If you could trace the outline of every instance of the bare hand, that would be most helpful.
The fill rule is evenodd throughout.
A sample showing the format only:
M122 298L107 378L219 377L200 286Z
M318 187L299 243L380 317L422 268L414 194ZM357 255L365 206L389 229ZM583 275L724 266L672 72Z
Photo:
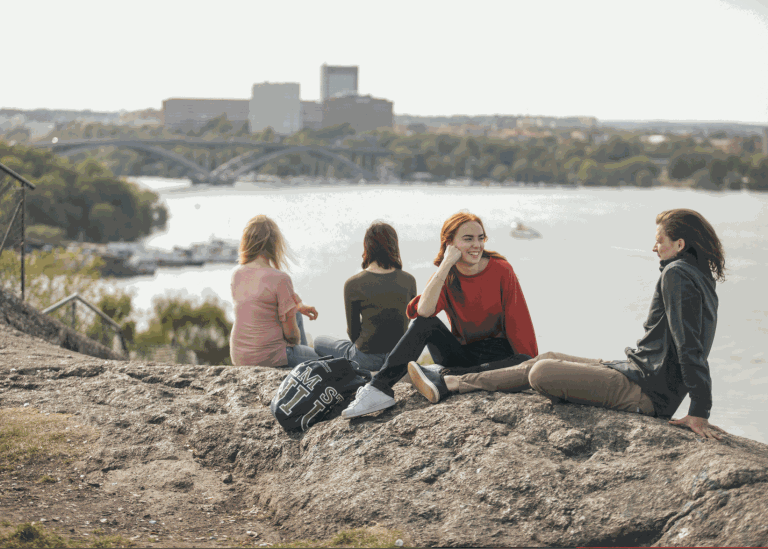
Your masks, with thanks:
M686 426L688 427L697 434L705 438L710 438L718 440L722 440L722 435L727 435L728 433L722 429L714 425L710 424L708 420L705 418L687 415L679 420L670 420L668 424L675 425Z
M314 320L318 317L318 313L315 307L306 305L302 303L298 307L299 312L303 315L308 317L310 320Z
M442 263L451 266L455 265L458 262L462 255L461 251L457 248L451 244L448 244L445 249L444 256Z

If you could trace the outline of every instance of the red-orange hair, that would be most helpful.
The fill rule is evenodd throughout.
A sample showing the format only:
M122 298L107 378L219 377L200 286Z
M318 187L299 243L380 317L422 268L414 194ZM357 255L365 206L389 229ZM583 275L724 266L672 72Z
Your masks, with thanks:
M434 261L434 266L439 266L443 260L447 245L452 243L460 227L464 224L470 222L477 222L481 227L485 236L485 240L488 240L482 220L478 216L468 212L458 212L450 217L445 221L441 230L440 241L441 239L440 249ZM446 284L451 288L461 294L461 287L456 266L454 265L451 269L446 279ZM481 257L502 259L506 261L505 257L496 252L484 249Z

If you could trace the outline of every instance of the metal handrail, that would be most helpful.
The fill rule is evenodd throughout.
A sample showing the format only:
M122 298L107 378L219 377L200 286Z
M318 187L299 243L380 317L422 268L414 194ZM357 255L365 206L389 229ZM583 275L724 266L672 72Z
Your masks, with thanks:
M3 171L20 182L28 187L33 190L36 188L35 185L30 182L25 178L10 168L1 163L0 164L0 171Z
M21 200L17 205L17 206L11 218L10 222L3 238L0 244L0 253L5 247L5 243L9 235L14 222L18 213L22 206Z
M8 227L0 248L1 253L8 235L18 213L21 212L21 235L20 258L20 279L21 301L24 302L25 298L25 250L26 246L25 237L26 233L25 206L26 188L33 190L37 187L25 178L4 164L0 163L0 171L4 172L18 181L21 185L21 198L18 206ZM7 186L3 191L7 190Z
M120 339L121 345L125 353L128 354L127 346L123 336L122 330L118 324L110 317L100 310L100 309L89 302L77 293L74 293L42 311L43 314L48 314L71 302L79 301L89 308L112 327L117 333ZM75 304L73 302L73 316Z

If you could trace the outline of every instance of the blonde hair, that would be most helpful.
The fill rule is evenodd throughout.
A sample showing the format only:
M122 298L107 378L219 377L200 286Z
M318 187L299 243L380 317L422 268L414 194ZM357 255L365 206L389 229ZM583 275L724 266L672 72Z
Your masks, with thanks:
M243 265L252 262L260 255L268 260L273 267L279 270L287 268L286 259L290 257L285 240L277 224L265 215L257 215L248 222L244 229L239 248L239 264Z

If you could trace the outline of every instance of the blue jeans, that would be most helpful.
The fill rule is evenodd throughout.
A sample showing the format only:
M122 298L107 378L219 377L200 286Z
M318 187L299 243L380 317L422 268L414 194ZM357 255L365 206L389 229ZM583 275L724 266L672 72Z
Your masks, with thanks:
M345 358L350 361L354 362L362 369L373 372L380 370L389 353L381 353L377 354L369 353L365 353L357 348L355 344L349 340L337 339L326 336L319 336L314 341L314 350L321 356L331 355L335 358Z
M306 345L298 345L286 347L286 353L288 361L287 368L292 368L306 361L319 359L320 357L313 348Z
M300 331L300 344L306 346L308 345L304 327L303 316L301 313L297 311L296 316L297 324Z
M308 360L313 360L318 358L322 355L318 355L313 348L308 346L301 313L297 312L296 315L297 322L300 332L300 344L293 346L288 346L286 349L288 363L286 367L292 368Z

